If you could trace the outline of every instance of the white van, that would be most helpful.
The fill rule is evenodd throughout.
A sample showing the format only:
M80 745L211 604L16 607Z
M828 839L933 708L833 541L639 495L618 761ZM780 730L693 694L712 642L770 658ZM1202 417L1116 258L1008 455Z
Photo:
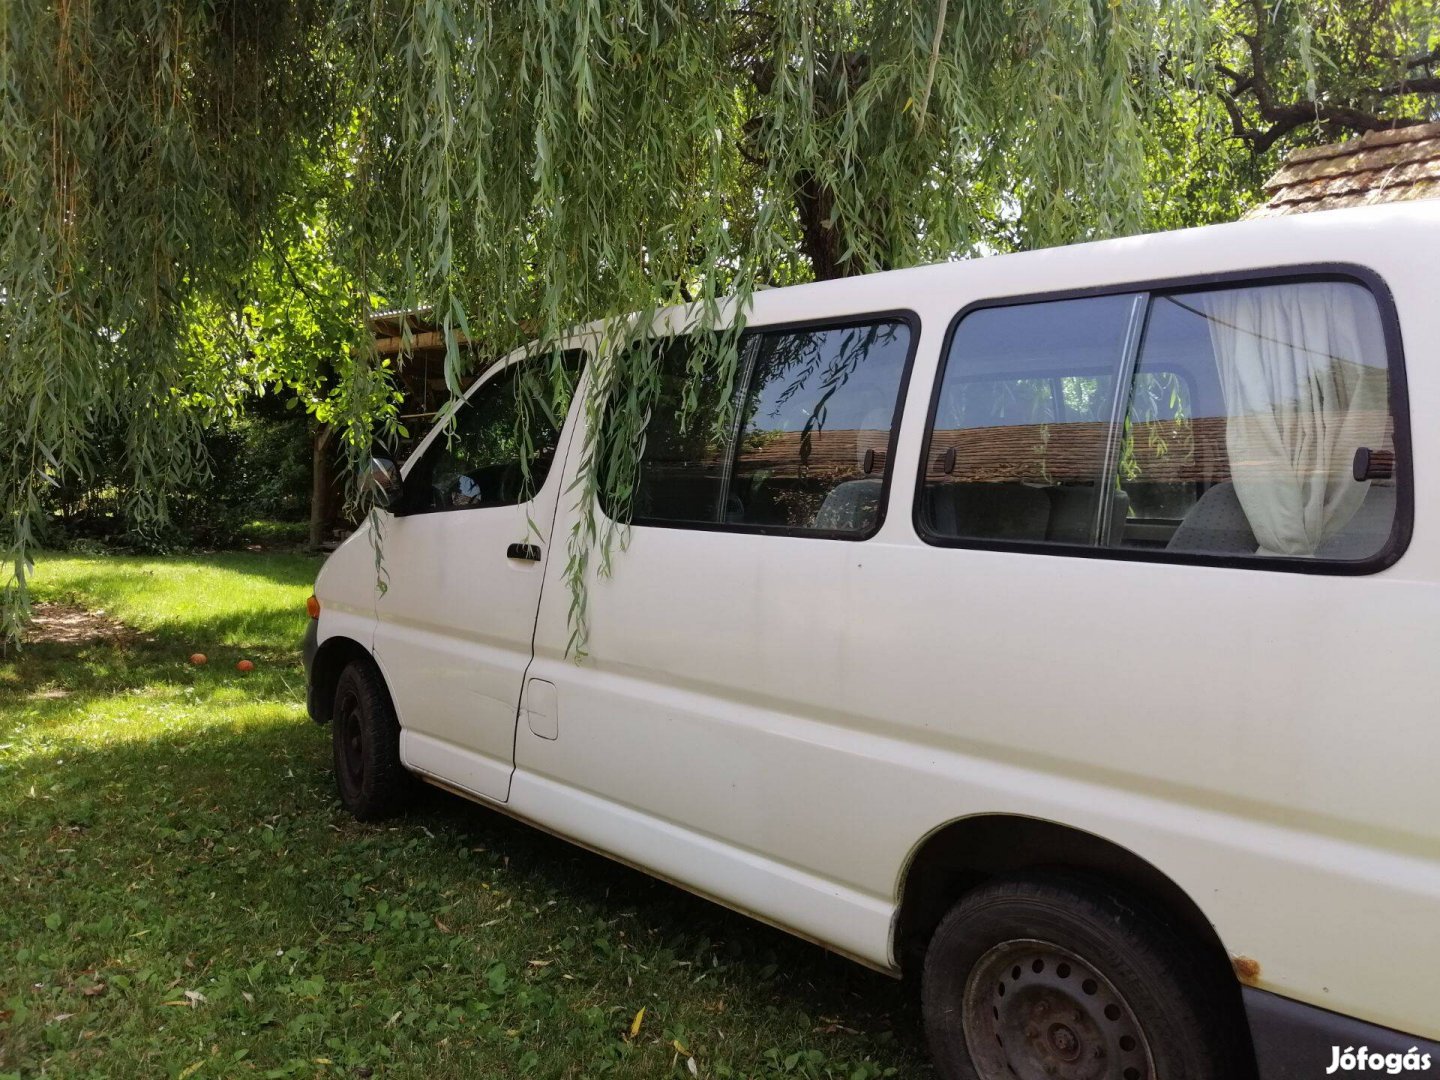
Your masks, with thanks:
M449 437L431 436L410 459L383 528L383 591L364 531L339 548L319 574L307 651L310 715L332 725L341 801L361 818L395 810L411 774L651 872L888 973L916 975L938 1074L968 1080L1304 1080L1356 1071L1440 1075L1440 275L1440 203L1414 203L1257 221L900 271L758 293L741 344L740 404L730 438L710 436L715 394L702 388L697 424L677 428L687 312L662 314L666 367L634 490L632 539L607 578L590 573L588 657L574 661L565 570L585 417L582 392L531 462L536 492L526 503L511 440L521 352L473 387ZM572 342L577 369L592 346L583 334Z

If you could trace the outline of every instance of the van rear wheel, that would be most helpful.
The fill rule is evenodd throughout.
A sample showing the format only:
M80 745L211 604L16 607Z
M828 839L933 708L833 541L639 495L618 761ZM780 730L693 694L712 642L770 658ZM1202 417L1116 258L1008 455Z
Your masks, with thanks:
M1207 970L1185 943L1158 920L1102 890L1064 880L1035 877L995 881L965 896L942 921L927 950L922 981L922 1010L932 1055L941 1077L952 1080L1227 1080L1244 1073L1235 1064L1216 994L1198 973Z
M361 821L379 820L403 810L413 794L413 779L401 763L399 744L400 727L386 689L374 667L356 660L346 667L337 682L331 717L333 760L338 792L343 806Z

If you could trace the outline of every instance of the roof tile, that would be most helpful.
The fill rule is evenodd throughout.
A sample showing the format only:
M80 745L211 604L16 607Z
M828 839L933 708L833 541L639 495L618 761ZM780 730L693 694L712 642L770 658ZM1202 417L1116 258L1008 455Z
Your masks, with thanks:
M1440 197L1440 122L1369 133L1344 143L1295 151L1264 185L1269 200L1246 215L1252 218L1383 202Z

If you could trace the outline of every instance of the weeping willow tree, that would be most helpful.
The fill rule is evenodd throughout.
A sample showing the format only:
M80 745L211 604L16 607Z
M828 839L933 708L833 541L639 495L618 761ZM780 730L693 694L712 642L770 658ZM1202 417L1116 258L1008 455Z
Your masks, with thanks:
M615 388L654 386L658 350L621 348L645 321L620 316L688 303L698 326L744 308L756 286L854 274L1005 247L1042 245L1141 229L1149 111L1204 47L1211 14L1195 0L546 0L534 3L422 0L5 0L0 6L0 550L5 567L3 630L19 629L46 486L83 477L95 466L88 432L119 426L138 517L162 523L171 493L206 479L198 434L280 327L254 313L295 246L321 239L333 271L328 317L354 329L325 371L334 418L357 461L385 425L389 373L368 340L366 318L376 306L429 307L447 338L446 381L455 394L474 356L495 356L526 339L556 340L577 323L613 316L613 361L592 387L591 415L616 394L620 453L634 456L653 398ZM704 350L691 379L730 386L734 350ZM588 446L578 496L592 510L602 454ZM577 582L596 532L591 526L571 543Z

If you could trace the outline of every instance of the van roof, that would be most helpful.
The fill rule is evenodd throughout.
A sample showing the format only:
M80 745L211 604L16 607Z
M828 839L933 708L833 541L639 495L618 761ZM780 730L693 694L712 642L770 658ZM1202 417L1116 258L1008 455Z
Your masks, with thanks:
M1440 198L1324 211L1303 215L1250 219L1176 230L1140 234L1009 253L999 253L827 281L781 287L763 291L762 296L797 295L806 290L830 289L846 286L865 288L881 283L911 283L953 273L957 266L979 271L1004 265L1031 265L1082 262L1093 265L1117 256L1129 257L1146 250L1173 250L1233 249L1238 242L1247 247L1259 242L1283 249L1288 238L1320 232L1363 232L1371 234L1378 229L1413 223L1440 224Z
M1207 274L1325 262L1339 264L1361 262L1386 234L1413 246L1415 233L1440 234L1440 199L1419 200L1254 219L966 258L839 279L760 289L753 294L747 324L774 325L837 316L837 312L872 313L909 308L927 293L947 291L980 280L986 297L998 299L1089 288L1122 287L1144 281L1202 277ZM703 312L699 303L661 309L654 324L657 333L683 333ZM575 329L574 338L601 335L608 320L597 319ZM1328 251L1323 261L1314 257L1318 247ZM1334 243L1316 244L1320 237L1329 237Z

